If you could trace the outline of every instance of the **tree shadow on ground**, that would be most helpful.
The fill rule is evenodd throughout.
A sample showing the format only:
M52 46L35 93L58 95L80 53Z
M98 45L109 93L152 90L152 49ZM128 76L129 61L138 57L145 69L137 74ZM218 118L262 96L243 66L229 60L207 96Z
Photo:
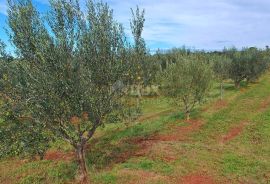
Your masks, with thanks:
M141 146L140 141L149 140L156 135L162 131L168 128L171 124L176 123L176 120L184 120L184 113L174 113L169 116L165 114L158 119L153 121L140 122L124 129L120 130L110 131L108 134L90 141L86 153L86 161L89 168L99 169L103 169L110 168L115 164L122 163L134 156L136 156L136 153L142 149L142 144ZM196 113L194 110L194 117Z
M143 127L138 126L134 126L120 131L116 134L116 133L98 139L94 139L88 144L91 145L87 148L86 161L89 168L100 169L104 169L111 168L113 165L124 162L135 155L140 149L140 145L134 144L133 140L137 139L146 140L155 134L155 132L148 133L144 133ZM139 132L142 132L141 136Z
M122 141L115 143L107 139L103 139L95 143L87 152L86 156L87 164L90 168L101 169L109 168L113 166L115 164L124 162L131 157L138 147L138 146L130 144L128 140Z

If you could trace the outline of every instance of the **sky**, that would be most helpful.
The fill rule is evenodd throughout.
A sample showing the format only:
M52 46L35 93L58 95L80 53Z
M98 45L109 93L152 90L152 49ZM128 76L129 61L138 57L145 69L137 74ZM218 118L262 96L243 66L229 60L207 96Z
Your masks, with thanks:
M165 50L174 47L181 47L184 45L189 48L211 50L220 50L226 47L234 46L238 48L254 46L262 48L270 44L270 0L103 0L103 2L107 2L114 11L114 15L116 20L124 25L127 35L131 35L129 27L129 22L131 18L131 13L130 8L136 8L137 5L146 11L145 17L146 19L143 35L148 47L152 52L159 48ZM6 0L0 0L0 38L6 42L9 40L3 28L6 27ZM48 0L33 0L39 11L46 12L49 7ZM81 0L82 7L86 0Z

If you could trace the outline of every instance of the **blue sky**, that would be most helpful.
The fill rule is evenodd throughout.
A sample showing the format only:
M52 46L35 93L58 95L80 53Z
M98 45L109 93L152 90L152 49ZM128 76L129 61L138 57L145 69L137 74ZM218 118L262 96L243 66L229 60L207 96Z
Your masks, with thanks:
M131 15L130 8L134 8L138 5L146 10L146 18L145 27L143 35L149 48L153 51L158 48L165 49L173 47L180 47L184 45L193 48L211 50L219 50L224 47L235 46L239 48L246 46L255 46L263 48L266 45L270 45L270 0L108 0L103 2L108 2L111 7L114 11L115 18L124 25L128 35L130 35L129 22ZM6 5L5 0L0 0L0 38L6 41L8 40L4 30L6 18ZM33 0L40 11L45 12L48 8L48 0ZM81 0L83 5L85 0Z

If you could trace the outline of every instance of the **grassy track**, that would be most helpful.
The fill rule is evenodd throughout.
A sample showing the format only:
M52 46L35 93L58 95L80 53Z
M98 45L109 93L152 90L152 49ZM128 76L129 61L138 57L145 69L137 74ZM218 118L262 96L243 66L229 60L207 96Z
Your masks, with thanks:
M231 83L226 84L226 94L223 101L218 101L218 87L212 90L209 102L199 108L192 114L193 120L189 122L184 121L181 113L177 110L166 111L172 107L163 99L147 99L143 104L143 111L146 118L142 118L139 122L134 123L127 127L111 124L98 130L96 137L91 141L87 156L90 176L93 182L99 184L113 183L117 184L152 183L193 183L197 182L206 183L252 183L265 184L270 183L270 74L266 74L258 83L250 85L239 90L234 90ZM59 159L55 161L48 160L31 162L27 162L17 159L0 161L0 183L74 183L75 179L76 165L73 160L67 161ZM60 142L53 147L63 147ZM64 150L69 153L69 146Z

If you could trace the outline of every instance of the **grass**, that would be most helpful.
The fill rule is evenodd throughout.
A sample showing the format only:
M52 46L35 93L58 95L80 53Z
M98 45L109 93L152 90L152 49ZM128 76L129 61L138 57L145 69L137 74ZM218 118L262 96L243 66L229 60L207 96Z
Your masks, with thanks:
M172 165L160 160L152 160L148 158L142 157L138 159L135 158L131 159L124 163L120 165L120 168L126 168L136 170L143 170L150 171L163 174L171 174L173 171L173 167Z
M70 180L74 179L77 169L77 165L73 162L68 163L62 162L55 163L51 161L43 160L45 161L40 161L28 162L24 163L16 158L12 160L1 161L1 174L0 179L1 183L11 183L28 184L51 183L65 183Z
M192 114L192 119L199 119L204 122L203 126L198 130L190 133L187 139L182 141L163 141L155 140L145 145L149 150L143 155L134 155L142 146L134 140L145 140L157 135L170 135L179 127L190 125L183 120L183 115L177 108L168 113L158 113L172 108L165 98L147 98L142 101L143 116L150 117L142 121L132 122L128 127L121 124L111 124L98 130L94 138L90 142L87 154L87 163L92 182L99 184L112 184L131 183L136 180L145 183L172 183L179 180L184 176L191 174L202 173L208 175L218 183L270 183L270 79L270 75L266 74L257 84L243 85L240 90L235 89L229 81L225 84L224 104L218 108L216 103L219 98L219 87L216 83L205 104L198 107ZM77 165L72 161L42 161L26 162L15 158L0 161L0 183L74 183ZM243 128L239 134L227 142L220 142L221 138L233 129L243 123ZM60 141L52 145L54 150L60 149L67 152L71 150L69 146ZM170 156L170 161L163 159Z
M242 155L238 155L232 152L233 153L228 153L224 154L222 160L223 168L223 173L227 175L245 176L257 174L261 167L262 169L263 167L263 163L259 162L249 158L247 158Z

